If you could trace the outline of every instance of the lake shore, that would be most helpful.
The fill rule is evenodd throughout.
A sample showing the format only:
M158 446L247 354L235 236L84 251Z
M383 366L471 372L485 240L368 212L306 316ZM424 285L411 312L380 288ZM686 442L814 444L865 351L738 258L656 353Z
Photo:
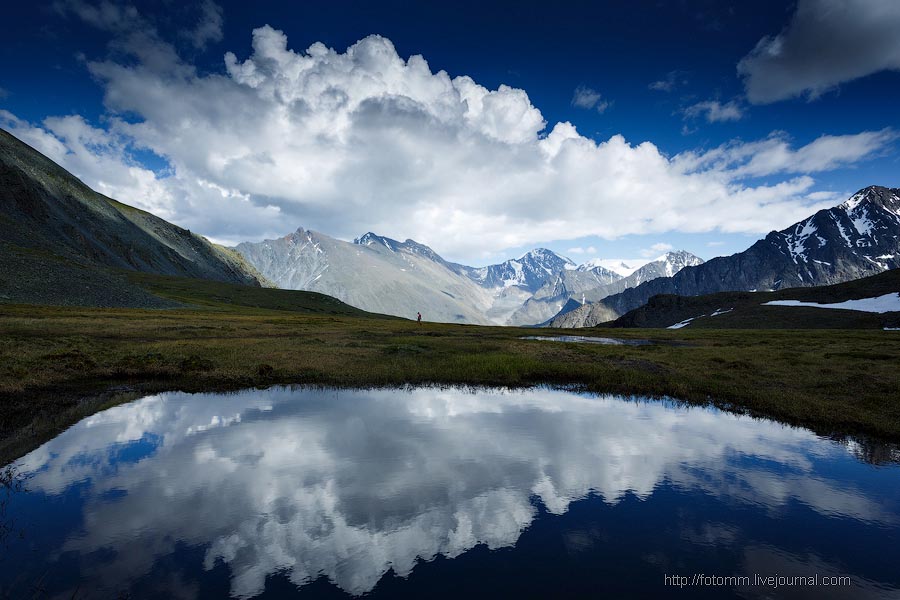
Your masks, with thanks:
M83 417L115 404L163 390L218 391L282 384L365 387L436 385L504 386L567 385L597 393L670 398L697 404L709 404L805 427L826 435L867 435L890 441L900 441L900 337L894 332L863 330L579 330L583 335L679 342L641 345L584 344L520 339L536 333L534 329L421 323L395 319L316 314L243 307L163 310L66 308L5 305L0 308L0 464L13 460ZM570 330L540 330L541 335L572 334Z

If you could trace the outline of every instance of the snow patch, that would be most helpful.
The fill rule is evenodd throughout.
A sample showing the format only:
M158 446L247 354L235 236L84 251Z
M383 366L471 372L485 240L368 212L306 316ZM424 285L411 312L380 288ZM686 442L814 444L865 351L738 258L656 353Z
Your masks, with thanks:
M851 212L864 200L866 195L865 192L859 192L840 205L847 213Z
M763 305L784 306L801 306L821 308L852 310L864 312L880 313L900 311L900 293L890 293L878 297L850 300L844 302L827 304L821 303L804 302L795 300L779 300L763 303Z
M830 213L832 218L836 225L838 229L840 234L845 241L847 246L852 247L852 243L844 228L837 217L834 213Z
M798 264L797 258L801 258L804 262L808 261L806 254L806 248L805 244L807 239L816 234L817 230L816 226L812 222L812 217L797 225L793 234L788 237L787 241L790 254L793 261Z
M690 324L690 322L705 315L699 315L701 316L689 318L683 321L667 327L667 329L679 329L684 327Z
M695 317L689 318L683 321L667 327L667 329L679 329L685 327L695 320L701 318L709 316L710 317L718 316L724 314L726 314L734 310L733 307L725 310L720 308L715 310L714 312L709 315L703 314Z
M507 288L524 282L522 264L515 260L508 263L512 268L514 272L513 277L503 280L503 286Z
M870 235L873 227L872 221L868 218L868 211L863 210L861 215L851 217L852 219L854 227L860 235Z

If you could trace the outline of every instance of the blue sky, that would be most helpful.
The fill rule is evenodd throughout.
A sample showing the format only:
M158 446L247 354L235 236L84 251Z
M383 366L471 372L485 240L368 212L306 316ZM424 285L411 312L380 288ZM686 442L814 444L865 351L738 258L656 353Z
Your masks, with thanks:
M649 258L667 248L684 248L706 258L742 250L770 229L781 228L870 184L900 186L897 134L900 56L898 4L892 1L714 2L542 3L276 3L117 3L65 0L7 7L0 32L0 125L54 158L98 190L226 243L282 235L302 226L347 239L368 230L427 243L448 258L476 265L519 254L540 244L574 258ZM306 52L317 41L335 52L332 57ZM427 60L427 71L412 68L406 61L415 54ZM559 134L563 147L547 142L560 122Z

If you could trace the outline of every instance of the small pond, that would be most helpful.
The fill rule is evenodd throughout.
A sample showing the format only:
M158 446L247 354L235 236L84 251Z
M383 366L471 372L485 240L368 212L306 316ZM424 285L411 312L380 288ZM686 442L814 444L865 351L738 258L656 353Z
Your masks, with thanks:
M527 336L520 338L526 340L552 341L559 342L582 343L592 344L611 345L621 345L640 346L653 344L651 340L637 339L626 339L603 337L577 336L572 335L559 335L555 336Z
M826 440L808 431L710 409L553 390L495 391L430 388L370 391L276 388L227 394L166 393L149 397L90 416L13 464L27 490L0 488L5 534L0 542L0 597L79 598L333 598L586 597L897 598L900 593L900 470L895 446ZM692 576L747 577L680 590L672 576ZM818 584L773 587L752 577L816 576Z

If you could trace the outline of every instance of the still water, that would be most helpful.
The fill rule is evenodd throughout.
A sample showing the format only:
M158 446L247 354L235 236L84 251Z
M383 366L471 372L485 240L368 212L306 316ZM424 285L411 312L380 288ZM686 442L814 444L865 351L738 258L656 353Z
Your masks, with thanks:
M6 492L4 516L10 532L0 543L0 596L61 598L352 597L702 597L900 598L900 470L893 447L829 441L804 430L709 409L584 395L561 390L493 391L432 388L368 391L275 388L230 394L161 393L93 415L15 463L28 491ZM680 590L671 576L722 576L850 577L836 586L774 586L737 581Z
M633 345L635 346L648 345L654 343L648 340L634 339L627 339L603 337L576 336L570 335L559 335L557 336L527 336L520 338L527 340L553 341L564 342L609 345Z

